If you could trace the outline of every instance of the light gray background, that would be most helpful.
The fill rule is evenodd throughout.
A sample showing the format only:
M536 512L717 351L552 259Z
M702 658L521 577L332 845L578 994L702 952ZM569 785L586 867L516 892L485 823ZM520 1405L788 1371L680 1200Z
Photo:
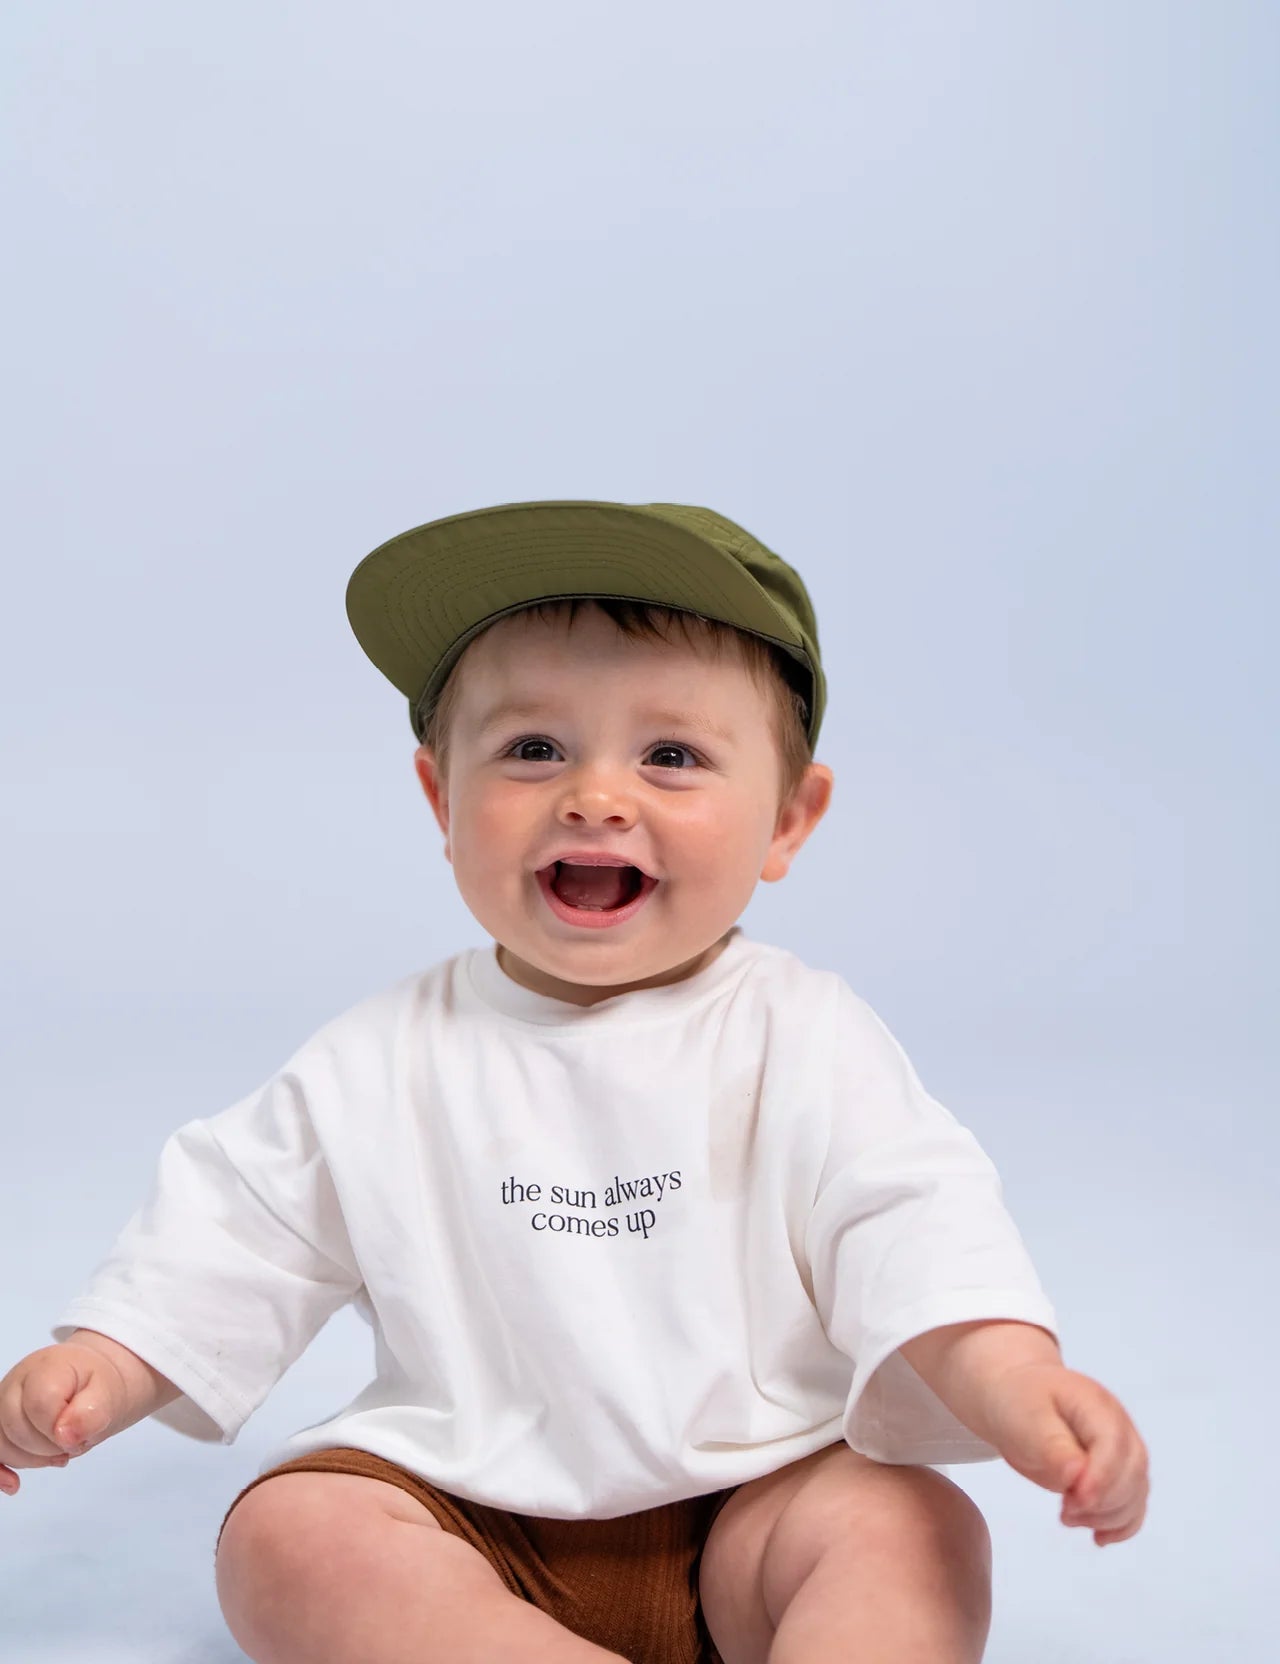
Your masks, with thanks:
M397 978L487 938L460 900L413 770L405 704L362 656L343 615L344 582L365 552L415 523L493 503L557 497L707 503L739 520L800 568L815 598L831 693L817 755L836 773L833 807L784 883L759 887L743 926L845 976L898 1034L930 1090L980 1136L1060 1315L1066 1359L1124 1402L1152 1451L1151 1513L1137 1538L1105 1550L1057 1523L1057 1500L999 1463L948 1469L984 1508L996 1545L991 1664L1258 1664L1274 1659L1276 1305L1274 943L1277 341L1277 12L1266 4L1030 3L577 4L102 6L46 0L7 7L1 29L4 267L2 779L4 1180L0 1370L36 1348L146 1192L167 1133L251 1090L329 1017ZM143 1423L65 1472L26 1472L18 1498L0 1498L0 1655L7 1664L222 1664L240 1658L216 1607L212 1546L224 1509L281 1435L334 1413L372 1372L369 1331L344 1310L227 1450Z

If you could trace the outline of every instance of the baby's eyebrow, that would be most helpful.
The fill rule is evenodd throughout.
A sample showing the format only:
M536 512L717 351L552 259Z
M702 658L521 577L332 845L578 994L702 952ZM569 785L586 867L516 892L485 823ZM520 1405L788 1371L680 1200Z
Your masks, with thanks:
M695 711L680 712L669 709L650 708L643 713L644 720L672 726L699 730L727 743L732 742L733 734L704 713ZM506 700L492 707L483 713L477 733L482 734L507 721L531 719L555 712L555 707L545 702Z

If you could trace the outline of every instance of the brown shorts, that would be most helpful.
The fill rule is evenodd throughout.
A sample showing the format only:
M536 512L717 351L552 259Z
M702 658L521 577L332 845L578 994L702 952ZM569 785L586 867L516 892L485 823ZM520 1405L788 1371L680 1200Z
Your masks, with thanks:
M723 1664L705 1626L698 1595L698 1570L702 1548L716 1514L736 1486L612 1519L558 1520L522 1514L454 1497L393 1463L363 1450L343 1447L327 1449L282 1463L254 1479L233 1501L222 1524L245 1495L265 1480L287 1472L328 1471L371 1477L399 1486L427 1507L444 1530L468 1541L489 1561L512 1593L531 1602L571 1631L638 1664Z

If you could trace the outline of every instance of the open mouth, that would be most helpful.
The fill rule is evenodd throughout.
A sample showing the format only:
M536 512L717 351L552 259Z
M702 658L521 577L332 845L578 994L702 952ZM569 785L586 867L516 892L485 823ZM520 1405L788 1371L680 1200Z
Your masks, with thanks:
M659 883L634 866L604 868L575 866L570 863L556 862L537 872L539 886L546 901L557 917L572 924L600 928L624 922L638 912Z
M643 885L645 875L636 866L591 865L583 866L558 860L551 865L550 883L557 896L567 904L583 910L610 911L627 904L638 896Z

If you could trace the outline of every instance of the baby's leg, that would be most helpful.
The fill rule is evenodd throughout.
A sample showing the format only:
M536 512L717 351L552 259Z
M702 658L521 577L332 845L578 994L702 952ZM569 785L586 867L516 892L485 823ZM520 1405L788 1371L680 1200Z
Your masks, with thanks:
M720 1511L706 1539L700 1570L700 1593L705 1618L718 1649L731 1664L811 1664L812 1660L845 1658L869 1664L977 1664L983 1657L991 1620L991 1544L985 1521L973 1501L947 1477L925 1467L879 1464L839 1442L739 1488Z
M256 1664L490 1664L499 1659L515 1664L624 1664L617 1655L582 1639L509 1589L474 1546L443 1530L428 1509L397 1485L356 1475L307 1471L277 1475L259 1484L238 1503L225 1524L215 1561L218 1599L233 1638Z

